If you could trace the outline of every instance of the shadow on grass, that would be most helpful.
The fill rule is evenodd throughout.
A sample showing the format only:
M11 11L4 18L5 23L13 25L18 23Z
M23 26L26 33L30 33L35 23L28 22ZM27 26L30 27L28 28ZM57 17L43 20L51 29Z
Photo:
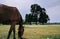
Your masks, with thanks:
M60 39L60 34L58 35L44 35L40 36L40 39Z

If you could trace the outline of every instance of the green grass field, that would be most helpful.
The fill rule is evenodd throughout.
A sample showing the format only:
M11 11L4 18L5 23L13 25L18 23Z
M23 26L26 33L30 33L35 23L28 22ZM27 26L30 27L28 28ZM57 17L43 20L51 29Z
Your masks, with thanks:
M60 25L24 25L25 29L24 27L25 31L24 29L24 33L23 37L27 39L60 39ZM10 25L0 25L0 39L6 39L7 37L8 32L10 27ZM16 25L16 38L19 39L17 38L18 36L17 35L18 25ZM13 35L11 35L10 39L12 39Z

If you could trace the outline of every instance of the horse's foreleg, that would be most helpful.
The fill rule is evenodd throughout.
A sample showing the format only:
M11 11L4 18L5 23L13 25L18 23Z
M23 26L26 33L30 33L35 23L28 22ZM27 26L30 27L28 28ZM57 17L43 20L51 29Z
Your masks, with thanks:
M22 39L22 38L24 31L24 26L19 26L18 31L18 38L21 39Z
M12 26L11 26L9 31L7 39L9 39L10 36L12 31Z

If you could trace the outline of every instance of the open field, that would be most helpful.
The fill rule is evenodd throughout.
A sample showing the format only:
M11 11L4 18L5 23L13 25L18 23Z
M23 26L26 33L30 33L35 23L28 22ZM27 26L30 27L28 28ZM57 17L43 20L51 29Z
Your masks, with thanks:
M25 29L23 37L27 39L60 39L60 25L24 25L25 28L23 29ZM10 25L0 25L0 39L6 39L9 29ZM18 25L16 25L16 38L18 39L17 36L18 38L17 34L17 29L18 31L17 27L18 29ZM12 39L12 35L11 35L10 39Z

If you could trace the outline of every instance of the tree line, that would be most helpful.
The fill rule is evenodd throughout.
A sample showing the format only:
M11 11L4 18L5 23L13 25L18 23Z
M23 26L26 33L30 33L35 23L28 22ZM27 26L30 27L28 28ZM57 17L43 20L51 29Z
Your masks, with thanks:
M48 15L46 13L46 9L41 7L40 5L36 4L32 4L31 7L31 11L30 9L31 13L25 15L25 23L32 24L33 21L36 25L38 22L42 24L49 22L47 21L50 20Z

